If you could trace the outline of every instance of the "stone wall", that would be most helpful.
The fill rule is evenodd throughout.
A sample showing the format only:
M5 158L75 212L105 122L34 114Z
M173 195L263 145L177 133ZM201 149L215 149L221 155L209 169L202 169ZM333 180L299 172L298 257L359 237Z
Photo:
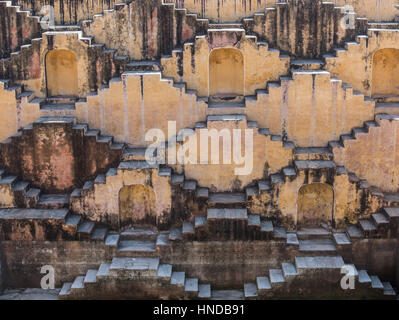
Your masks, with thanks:
M244 282L254 282L258 276L264 276L270 268L281 268L281 262L293 262L298 250L292 247L287 247L285 241L250 241L246 242L227 241L209 242L182 242L163 249L160 253L161 263L169 263L173 265L174 270L186 272L186 277L198 277L201 283L211 283L212 288L229 289L243 287ZM98 242L68 241L58 242L2 241L1 245L5 260L7 286L16 288L23 287L40 287L40 268L44 265L52 265L55 269L56 287L61 287L62 283L66 281L72 282L77 275L85 275L88 269L97 269L101 263L111 261L113 253L107 250L103 244ZM349 251L338 251L336 255L342 255L346 263L354 263L359 270L366 269L370 275L377 274L384 281L395 281L397 267L395 253L398 249L397 239L367 239L356 242Z
M6 1L2 1L0 4L0 24L1 28L0 37L0 59L2 58L9 57L11 52L18 50L21 45L29 44L31 39L36 37L40 37L41 30L38 17L31 17L28 12L22 12L15 7L12 6L8 6Z
M370 97L373 92L373 81L375 81L377 86L382 81L390 85L392 84L386 82L386 73L379 73L379 78L373 75L373 60L376 53L382 49L399 49L399 32L391 32L388 30L377 30L368 32L370 37L362 37L358 39L359 44L353 43L347 46L347 50L338 51L336 57L330 57L326 58L326 70L330 71L332 75L351 85L354 89L359 91ZM390 93L394 95L398 95L397 88L392 88L393 92L383 92L385 96ZM398 63L389 64L394 68ZM396 84L397 82L396 77L393 77ZM389 55L385 57L390 58Z
M399 188L399 173L398 169L399 153L399 122L398 116L390 115L392 116L377 115L376 119L380 126L371 127L368 132L361 133L357 135L356 139L346 141L343 148L334 148L334 158L337 164L343 165L358 176L366 179L370 185L377 186L382 190L388 192L397 192Z
M114 166L120 161L121 151L111 149L109 143L97 143L96 137L85 136L85 129L74 129L74 119L70 118L53 119L41 118L32 125L13 137L0 144L1 153L0 160L1 165L6 171L32 183L32 185L51 193L71 191L77 186L82 186L85 181L107 171L110 166Z
M268 93L258 93L257 100L247 102L246 114L250 120L257 120L259 127L269 128L272 134L282 134L284 138L294 142L298 146L308 147L313 146L326 146L330 140L339 140L340 135L350 133L353 127L363 126L363 122L374 119L374 102L369 100L341 81L331 77L329 73L324 71L300 71L293 71L292 79L285 77L281 79L281 84L273 83L268 83Z
M242 18L252 16L254 13L262 11L267 7L272 7L276 5L276 0L230 0L226 1L210 0L167 0L164 2L176 3L177 6L186 8L191 12L199 14L199 16L208 18L215 21L226 22L233 22L241 20ZM390 21L395 18L398 14L394 6L398 4L397 0L334 0L333 3L338 6L350 5L361 15L366 17L372 21Z

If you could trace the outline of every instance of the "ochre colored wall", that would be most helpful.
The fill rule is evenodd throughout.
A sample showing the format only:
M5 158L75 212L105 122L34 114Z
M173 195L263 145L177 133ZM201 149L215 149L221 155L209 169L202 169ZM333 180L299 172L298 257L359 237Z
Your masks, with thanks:
M210 87L210 62L213 54L219 50L239 50L243 57L244 73L244 95L254 95L257 89L264 89L268 81L278 81L280 76L289 74L289 56L280 56L279 50L270 50L269 46L265 43L259 43L252 37L246 37L244 32L239 30L235 32L225 32L222 30L214 30L207 36L198 37L194 43L186 43L183 48L183 52L173 52L171 57L165 57L161 59L163 70L163 74L168 77L172 77L175 81L187 83L188 89L196 90L199 96L207 96L213 93L209 91Z
M46 69L47 91L47 96L78 96L78 81L77 58L74 52L68 50L64 50L53 50L46 54Z
M191 12L198 13L201 17L205 17L215 21L226 22L232 22L240 20L245 17L251 16L256 12L262 11L267 7L271 7L275 6L276 0L226 0L222 1L216 0L167 0L164 2L175 2L178 7L185 7ZM394 6L398 4L396 0L333 0L334 3L341 6L350 5L354 7L355 11L373 21L390 21L397 15Z
M298 200L298 219L297 221L298 225L319 225L320 222L331 222L333 215L333 205L334 203L333 190L331 186L326 184L316 183L305 185L299 189Z
M152 213L151 221L154 225L158 226L169 222L171 209L172 195L172 191L170 183L170 177L166 176L159 176L158 169L128 170L118 169L116 175L107 175L106 183L94 183L94 190L87 191L83 196L76 201L71 200L71 207L74 212L85 215L90 219L94 221L99 221L110 224L115 229L120 227L120 213L122 213L120 209L120 191L123 187L135 185L142 185L153 188L154 196L154 205Z
M399 96L399 49L382 49L375 52L373 58L372 85L372 96Z
M387 30L377 30L375 31L369 31L370 38L364 36L357 39L359 44L352 43L347 46L348 50L338 51L337 50L336 57L330 57L326 58L326 64L325 69L331 72L332 75L349 84L356 90L358 90L368 96L371 96L372 92L374 78L373 77L373 59L378 50L387 49L399 49L399 32L394 32ZM387 79L391 78L390 72L383 76Z
M230 164L223 160L223 149L222 145L223 141L229 141L228 138L224 140L219 139L219 163L213 165L211 155L211 139L208 140L208 155L207 164L200 164L201 156L201 152L205 160L206 148L203 146L200 150L200 146L205 140L201 139L202 129L196 129L196 134L198 153L195 159L197 164L188 163L184 165L184 173L186 178L196 180L200 186L207 187L211 190L216 191L226 191L241 190L250 183L257 179L262 179L267 175L278 171L287 166L292 158L293 149L283 148L283 141L272 141L271 137L259 134L257 128L248 128L246 120L222 121L218 120L207 121L207 125L208 133L213 131L222 135L222 130L226 131L230 141L231 155L236 151L240 150L243 157L246 155L253 158L241 164L236 163L232 157L229 158ZM249 139L253 144L253 154L248 153L245 148L249 146L248 141L245 141L245 130L249 130L253 138ZM234 143L233 134L233 130L240 130L241 136L240 145ZM252 170L243 171L245 167ZM241 169L241 174L235 169Z
M210 95L231 94L244 95L244 65L242 53L236 49L215 49L210 53L209 64L210 74L209 93Z
M372 120L374 116L374 101L364 101L364 96L355 92L349 87L345 87L342 81L331 78L329 72L317 71L293 71L292 80L288 78L283 78L280 84L269 84L267 93L258 94L257 99L246 103L246 112L248 119L257 121L260 127L269 128L272 134L282 134L289 140L295 142L297 146L326 146L330 140L339 140L340 135L350 133L353 127L362 126L364 121Z
M378 187L384 191L397 192L399 189L399 171L398 167L399 161L399 122L396 115L391 119L384 119L384 115L377 115L376 119L380 125L379 127L371 127L368 133L358 134L355 140L349 140L345 142L345 148L334 148L334 158L337 164L345 166L349 171L354 172L357 176L367 180L370 185Z
M130 185L122 188L119 193L119 206L120 214L121 226L125 226L140 223L150 223L152 218L156 218L155 201L156 201L155 196L154 190L150 186L142 185Z

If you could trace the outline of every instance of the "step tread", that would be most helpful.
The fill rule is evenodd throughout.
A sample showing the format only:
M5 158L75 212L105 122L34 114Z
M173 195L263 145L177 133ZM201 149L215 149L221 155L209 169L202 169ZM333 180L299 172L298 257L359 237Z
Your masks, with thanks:
M285 279L283 273L281 269L270 269L269 272L269 276L270 282L273 286L274 283L281 283L285 282Z
M170 283L173 285L184 286L185 284L185 272L173 272L171 278Z
M261 276L256 278L258 290L267 290L271 289L271 284L269 278L266 276Z
M72 286L72 282L67 282L63 283L63 285L59 294L59 296L65 296L70 294L70 291Z
M211 298L211 288L210 284L201 284L199 285L198 296L200 298Z
M97 272L96 277L105 277L109 275L109 273L111 265L110 263L102 263L99 268Z
M173 227L175 228L171 228L169 235L169 240L178 240L182 239L182 229L177 227Z
M165 278L170 278L172 275L172 265L170 264L161 264L158 269L157 274L158 277Z
M282 269L284 277L290 276L294 276L298 275L298 273L294 264L290 263L282 263Z
M241 203L245 203L246 199L246 197L245 193L210 193L209 196L208 203L212 204L219 203L226 204Z
M125 252L155 252L156 250L156 246L155 241L147 240L121 240L118 247L118 251Z
M186 278L185 285L184 291L185 290L187 292L193 292L197 293L199 289L198 286L199 286L198 282L198 278Z
M258 295L257 285L254 283L245 283L244 286L244 296L249 298L252 297L257 297Z
M345 264L341 256L303 256L299 257L295 257L295 263L297 270L300 269L341 269Z
M117 247L119 243L120 235L118 234L108 234L105 240L105 245L108 246L112 246Z
M91 234L93 232L95 225L95 223L91 221L83 221L79 226L77 231L80 233Z
M86 274L85 278L84 279L84 283L95 283L96 281L97 274L98 270L93 269L89 269Z
M73 282L71 288L72 289L83 289L84 287L84 282L85 276L77 276Z
M333 235L334 239L338 246L339 245L347 245L351 244L351 242L347 235L344 233L333 233Z
M41 194L38 201L39 204L55 204L53 203L62 204L69 204L69 195L67 194Z
M211 208L207 210L207 219L233 219L231 220L238 219L248 219L247 209L241 209L221 208Z
M211 295L211 299L214 300L244 300L244 292L241 290L212 290Z
M336 247L334 243L331 239L314 239L312 240L299 240L299 251L336 251Z
M359 270L359 280L358 278L359 283L371 283L371 279L366 270Z
M159 258L138 257L132 258L126 258L114 257L110 266L110 271L113 270L146 270L157 271L159 266Z

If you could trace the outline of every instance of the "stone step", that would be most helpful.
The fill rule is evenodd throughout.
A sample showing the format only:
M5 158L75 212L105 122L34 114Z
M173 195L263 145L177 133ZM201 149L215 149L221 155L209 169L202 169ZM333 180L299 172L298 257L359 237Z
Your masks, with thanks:
M210 299L211 297L211 288L210 284L201 284L199 285L198 294L198 298L203 299Z
M346 230L346 234L348 235L350 240L355 239L360 239L364 238L364 235L362 231L358 226L352 225L350 226L348 226Z
M199 287L198 278L186 278L185 284L184 286L184 290L185 292L198 294Z
M384 295L388 296L392 296L396 297L396 293L392 286L389 282L382 282L383 285Z
M85 276L77 276L73 282L71 288L71 292L73 292L75 290L79 290L84 288L84 282Z
M350 239L349 238L346 233L333 233L333 238L336 245L350 245L351 243Z
M185 272L173 272L171 276L170 284L179 286L184 287L185 285Z
M284 278L286 279L290 277L294 277L294 276L298 275L298 273L294 264L290 263L282 263L282 270Z
M156 245L157 246L163 246L168 245L169 241L169 233L161 233L157 236Z
M366 284L370 284L371 286L371 279L366 270L359 270L359 274L358 279L359 283Z
M211 109L236 109L236 108L240 109L245 108L245 103L243 102L235 102L225 101L221 102L211 101L208 104L208 108Z
M254 283L245 283L244 286L244 297L249 299L257 297L258 295L257 285Z
M120 236L119 234L113 233L112 234L108 234L105 240L105 245L108 246L117 248L119 246Z
M384 206L383 211L385 215L389 220L389 221L394 220L399 220L399 207L385 207Z
M110 273L110 269L111 265L110 263L102 263L99 268L96 274L96 278L98 279L106 277L108 277Z
M286 229L283 227L274 227L274 238L277 240L286 240L287 236Z
M168 279L170 282L170 279L172 275L172 265L168 264L160 264L157 272L157 276L161 278Z
M296 231L298 238L298 239L302 240L311 239L327 239L331 237L331 232L328 230L324 228L317 228L319 227L309 228L311 227L305 228L305 227L300 229Z
M69 200L70 196L67 194L41 194L37 203L37 208L42 209L55 209L68 208L69 206Z
M138 227L133 227L123 231L120 235L122 241L123 240L156 240L157 236L158 236L158 232L153 230L149 228L142 227L136 226Z
M306 252L329 252L336 251L336 247L334 243L331 239L315 239L311 240L300 240L299 243L299 251Z
M399 114L399 102L377 102L375 106L375 113L378 114L384 113L389 114Z
M379 289L383 290L384 288L384 287L379 277L375 275L372 275L370 276L371 280L371 287L374 289Z
M244 300L244 292L241 290L212 290L211 293L211 300Z
M325 63L323 60L313 59L298 59L296 60L292 60L290 64L291 64L292 69L296 70L300 69L301 70L319 70L323 67Z
M126 148L123 152L122 156L122 160L125 161L142 160L146 160L145 153L146 155L147 148ZM156 152L156 150L153 150L155 151L151 154L155 156Z
M68 282L64 283L59 294L59 297L62 298L67 296L70 295L71 288L72 286L72 282Z
M208 203L211 204L245 204L246 200L246 196L245 193L210 193L209 196Z
M266 276L261 276L256 278L256 282L258 291L258 293L262 293L263 292L271 289L272 288L271 285L269 278Z
M98 270L94 269L89 269L86 274L83 282L85 283L83 284L90 283L96 283L97 278L97 274Z
M176 227L172 228L171 229L169 235L169 241L183 240L182 239L183 237L182 232L182 228Z
M270 269L269 272L269 276L270 282L272 287L281 285L282 284L285 282L285 277L284 279L283 271L280 269Z
M307 170L311 169L315 170L322 169L333 169L337 167L333 161L325 160L295 160L294 163L297 170Z
M385 193L385 192L383 193L384 199L384 205L389 206L399 206L399 193Z
M261 223L260 216L258 215L248 215L248 226L261 228Z
M44 104L40 106L40 110L47 111L74 111L75 109L75 104L58 103L56 104Z
M295 160L300 160L304 161L309 160L331 160L333 159L333 155L330 149L325 147L298 147L294 149L294 156Z
M161 66L159 61L142 60L143 61L131 61L126 64L126 70L124 71L159 71L161 70Z
M376 233L377 229L373 222L372 223L371 219L362 219L358 221L358 226L359 224L360 229L365 237L372 237Z
M289 245L293 246L297 246L299 245L299 241L296 233L295 233L290 232L286 234L287 238L286 236L286 244Z
M84 221L78 226L77 232L81 235L86 239L91 236L93 232L95 227L95 223L91 221Z
M345 264L341 256L311 256L313 257L305 256L301 256L299 257L295 257L295 263L296 269L300 274L303 270L322 269L337 269L341 270L341 269Z
M82 220L82 216L77 214L70 214L66 220L65 225L74 228L77 232L78 227Z
M120 274L125 275L134 276L139 274L142 278L144 276L153 277L157 277L159 265L160 263L159 258L137 257L133 258L125 257L114 257L110 266L109 271L109 275L113 277Z
M99 241L104 242L106 238L108 232L108 228L104 228L106 227L102 228L95 228L91 235L91 240L95 241Z
M243 209L217 208L211 208L207 210L207 220L247 220L248 218L247 209Z
M121 252L147 252L151 253L156 251L156 245L155 241L151 240L122 240L119 242L118 251Z

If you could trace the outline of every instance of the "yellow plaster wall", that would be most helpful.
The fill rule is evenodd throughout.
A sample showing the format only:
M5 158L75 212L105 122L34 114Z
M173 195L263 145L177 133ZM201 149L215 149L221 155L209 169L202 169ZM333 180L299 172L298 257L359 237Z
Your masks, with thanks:
M356 93L351 89L342 87L342 82L336 79L331 79L329 73L324 71L295 71L291 80L287 78L282 78L281 85L270 85L268 94L264 93L258 95L256 101L246 101L248 119L256 119L260 127L269 128L272 134L286 134L289 141L295 142L297 146L325 146L331 140L338 140L341 134L349 133L353 127L362 126L364 121L373 120L374 110L374 103L370 101L364 101L364 97Z
M168 121L176 121L176 131L188 127L194 127L196 122L205 120L206 104L202 101L197 101L196 94L187 94L184 88L173 86L172 80L161 79L159 72L146 73L128 72L122 75L122 82L119 78L111 81L109 88L99 89L98 94L88 95L86 103L77 104L77 121L89 123L90 127L99 129L106 134L113 135L117 141L123 141L133 146L147 146L150 142L145 142L145 135L149 129L162 129L167 139L168 135Z
M153 190L155 198L154 205L152 213L157 223L163 223L171 209L171 194L170 177L158 176L158 169L132 170L122 170L118 169L116 175L108 175L105 184L94 184L94 190L90 191L85 191L80 199L72 201L72 209L77 213L85 215L94 221L108 222L115 226L119 226L120 220L120 207L119 194L121 189L125 186L140 185L151 186Z
M366 95L371 97L373 84L373 58L379 49L399 49L399 32L386 30L384 31L369 31L370 38L362 37L358 38L359 45L353 44L347 46L348 50L337 52L337 57L332 57L326 58L326 64L325 69L331 72L332 75L351 85L355 89L360 91ZM389 78L392 76L388 75L386 76Z
M384 120L383 116L376 116L380 127L371 127L368 133L356 134L356 140L349 140L345 142L345 148L334 148L334 158L337 164L343 165L350 171L354 172L359 178L367 180L370 185L378 187L383 191L396 192L399 188L399 171L398 167L399 159L399 123L398 119L390 120Z
M213 129L222 134L222 130L228 130L231 138L230 144L232 154L238 146L234 144L233 133L233 129L239 129L241 133L241 155L244 156L245 144L245 130L252 130L253 140L253 153L252 170L243 175L236 174L235 168L243 168L245 164L236 164L232 157L230 165L223 161L222 144L223 139L219 138L219 164L211 164L211 139L208 143L208 164L200 164L201 153L207 152L205 148L200 149L201 139L201 129L196 129L196 135L198 152L197 153L196 164L188 163L184 166L184 173L186 178L196 180L200 186L209 188L217 192L225 191L240 190L255 180L264 178L269 174L277 172L289 164L293 156L293 149L284 148L282 141L271 141L271 137L259 134L257 128L248 128L246 120L236 120L222 121L218 120L212 121L208 120L207 125L209 132Z
M268 46L264 44L260 44L253 38L244 36L236 47L228 45L215 46L208 41L208 37L203 36L196 39L195 43L188 43L184 45L183 53L183 62L182 66L183 72L183 76L179 75L178 69L179 53L173 52L171 58L161 58L164 76L171 77L178 82L183 81L187 84L188 89L196 90L199 96L207 96L211 94L209 80L209 69L210 53L215 50L231 48L240 50L244 58L244 95L255 95L255 90L265 88L268 81L274 81L278 80L280 76L288 74L290 58L285 56L280 57L280 52L277 50L269 50Z

